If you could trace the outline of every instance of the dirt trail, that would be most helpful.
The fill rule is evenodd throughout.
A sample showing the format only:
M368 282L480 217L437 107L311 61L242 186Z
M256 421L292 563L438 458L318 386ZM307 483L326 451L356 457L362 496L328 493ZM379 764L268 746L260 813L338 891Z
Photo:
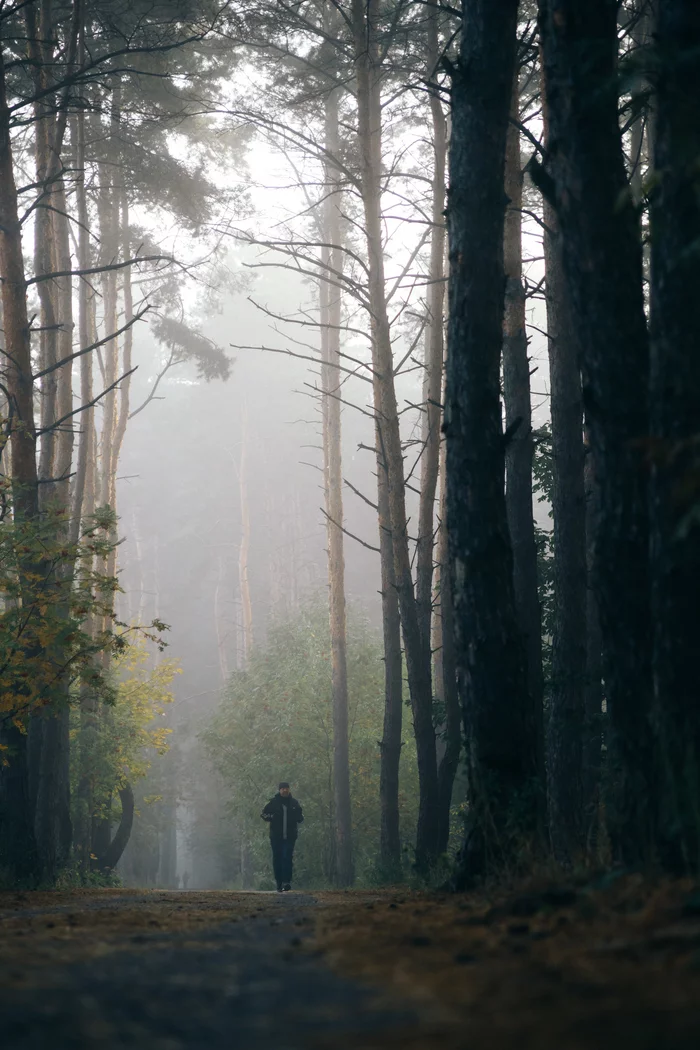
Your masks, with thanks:
M604 888L523 888L489 898L382 892L292 894L100 890L47 893L0 893L0 1040L3 1050L117 1050L325 1050L621 1050L696 1050L700 1043L700 894L689 884L650 885L632 876Z
M99 891L78 893L0 895L0 1031L3 1050L69 1050L131 1047L137 1050L239 1050L295 1050L336 1046L339 1037L352 1046L371 1047L373 1033L404 1028L411 1020L411 1012L373 1002L371 994L357 982L337 976L326 967L308 943L314 927L315 898L305 895Z

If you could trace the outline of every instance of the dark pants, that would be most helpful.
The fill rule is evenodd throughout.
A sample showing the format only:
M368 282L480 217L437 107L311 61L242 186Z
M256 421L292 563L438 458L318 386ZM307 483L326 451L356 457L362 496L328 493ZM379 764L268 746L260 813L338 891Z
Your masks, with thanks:
M278 886L282 885L291 884L292 878L292 866L294 846L294 842L289 840L277 839L271 839L271 843L273 858L273 867L275 879Z

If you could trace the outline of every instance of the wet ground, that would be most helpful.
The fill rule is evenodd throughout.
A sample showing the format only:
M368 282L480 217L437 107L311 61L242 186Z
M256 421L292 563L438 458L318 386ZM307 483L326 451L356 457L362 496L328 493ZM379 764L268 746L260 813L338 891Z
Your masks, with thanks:
M622 1050L696 1050L700 1045L700 893L688 883L652 884L638 877L624 877L606 886L516 887L489 896L445 896L403 892L292 894L100 890L45 893L0 893L0 1045L3 1050L117 1050L324 1050Z

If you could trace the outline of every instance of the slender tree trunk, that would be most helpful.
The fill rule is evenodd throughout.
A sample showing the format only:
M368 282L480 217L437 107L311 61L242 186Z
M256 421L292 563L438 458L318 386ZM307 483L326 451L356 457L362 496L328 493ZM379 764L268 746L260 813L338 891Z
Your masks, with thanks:
M546 196L543 203L548 352L550 373L553 481L555 631L552 641L552 675L548 737L548 778L549 824L554 855L565 864L582 855L592 814L588 810L592 799L584 794L585 713L587 638L587 592L586 505L584 487L583 409L579 356L563 266L563 247L556 212ZM546 147L550 147L546 98L543 103Z
M593 861L597 858L601 816L601 786L603 734L602 643L598 605L594 586L595 570L595 551L594 547L595 525L598 514L598 488L595 477L595 466L590 449L585 456L584 467L586 550L586 637L584 706L585 714L583 750L583 796L582 807L586 825L585 829L587 850Z
M424 393L423 446L418 540L416 554L416 599L424 646L428 646L433 635L434 694L445 705L444 745L438 766L438 806L436 851L438 855L446 851L449 837L452 790L461 748L460 714L455 670L451 587L447 554L446 509L444 486L444 454L442 458L443 491L440 521L436 531L434 509L441 459L440 429L442 416L441 402L443 387L444 345L445 254L446 228L444 219L447 148L447 129L445 116L438 91L429 91L433 136L432 221ZM437 10L432 10L428 25L428 77L433 78L440 60ZM433 568L434 538L437 531L437 606L433 616Z
M399 801L399 775L402 744L403 690L403 674L401 644L401 627L395 578L386 471L383 465L378 474L378 510L380 553L384 667L384 714L382 739L380 745L381 758L380 775L380 859L382 876L390 881L400 878L402 870Z
M698 515L700 464L700 357L696 319L692 307L700 285L700 9L692 0L659 0L656 35L659 63L656 100L655 183L651 206L652 258L651 426L653 463L651 491L651 585L653 626L654 725L659 737L662 780L658 819L661 860L668 870L700 872L700 707L698 703L698 638L700 634L700 520Z
M226 563L223 554L219 554L217 577L214 593L213 611L221 684L225 685L228 681L230 672L228 663L226 639L226 634L224 630L223 614L220 605L221 594L226 580Z
M251 531L247 481L247 464L248 426L247 407L244 407L242 421L241 453L238 471L241 514L241 542L239 550L239 587L242 611L241 635L242 639L242 668L247 669L251 657L253 646L253 620L251 594L248 573L248 561Z
M506 279L503 333L503 376L505 419L507 438L505 454L507 520L513 556L513 573L516 616L525 654L530 707L526 728L530 738L526 745L537 757L536 775L531 786L539 812L540 829L544 830L546 802L543 717L542 625L538 589L537 554L532 496L532 469L534 446L532 430L529 363L525 311L526 300L522 277L522 228L523 178L520 155L520 131L514 122L519 121L519 76L516 68L511 103L511 119L507 131L504 188L510 203L506 210L504 233L504 266Z
M94 408L89 407L81 415L76 470L72 493L71 539L74 544L78 539L87 490L94 475ZM78 269L87 270L91 265L89 218L85 180L85 115L81 109L73 121L77 173L76 190L78 229ZM78 287L78 320L79 342L81 348L91 345L97 339L94 321L94 293L88 280L81 278ZM91 353L80 357L80 395L82 404L89 405L93 396L93 358ZM94 511L94 492L91 505Z
M12 423L10 446L13 510L15 522L20 526L38 518L38 495L31 353L26 286L10 130L10 116L6 95L4 59L0 48L0 265L5 347L5 380ZM27 736L15 725L3 729L3 741L8 748L9 766L2 771L2 861L16 880L28 877L35 869L36 849L30 805L27 760ZM24 565L20 557L21 584L24 598L31 603L29 577L31 566Z
M31 719L30 748L37 761L29 773L35 799L35 834L44 879L53 881L62 865L68 860L72 839L70 796L69 680L61 670L66 656L62 645L58 642L46 656L55 662L57 682L53 701ZM49 94L35 104L37 180L45 198L39 207L36 224L35 258L37 275L53 271L68 273L72 268L69 235L68 208L63 177L63 146L67 121L68 96L65 90L60 97ZM52 429L43 435L40 468L42 502L54 517L58 543L70 541L70 480L74 439L72 422L66 422L57 431ZM47 364L56 364L71 355L73 347L73 314L72 281L69 275L39 282L42 317L44 358ZM51 84L55 29L52 0L41 0L38 38L32 10L26 8L30 56L35 64L35 87L47 92ZM67 363L44 377L42 418L48 426L69 414L73 407L72 366ZM71 615L66 590L72 579L74 564L71 558L52 568L49 588L54 592L46 597L67 625ZM75 63L82 12L80 3L75 3L68 38L66 57L69 68Z
M328 554L329 612L332 678L333 744L333 783L336 849L336 878L339 886L350 886L354 880L349 760L348 697L346 634L345 578L342 485L340 353L341 295L337 286L322 280L321 299L322 311L321 322L324 467ZM340 203L337 170L333 162L339 151L339 95L338 90L329 92L325 101L325 148L328 159L325 166L325 197L323 209L322 263L328 273L343 274L343 253L341 248Z
M444 345L444 266L446 233L444 220L447 138L445 117L438 92L434 88L430 93L433 145L432 204L432 224L425 352L424 401L422 421L422 439L421 478L416 555L416 602L419 624L424 646L430 647L435 521L435 500L439 470L441 409ZM431 12L428 28L428 77L432 76L439 61L439 47L436 12Z
M128 387L118 393L115 385L119 375L119 340L114 336L104 346L104 378L106 393L102 401L102 422L99 451L99 505L110 509L115 516L110 538L115 543L112 550L98 567L106 577L113 578L116 573L116 546L117 536L116 513L116 479L119 450L128 416ZM121 206L123 191L118 182L119 158L118 132L121 119L121 85L117 75L112 82L109 141L107 145L108 163L100 163L99 171L98 215L101 245L100 258L102 264L107 267L116 262L122 247L120 235ZM118 330L118 272L108 268L101 276L104 336L110 335ZM109 648L105 648L102 654L102 663L105 670L109 665L111 657ZM110 614L106 614L101 625L105 632L112 627ZM126 411L120 421L118 396L122 399L121 406Z
M645 158L645 139L648 139L648 119L651 108L646 104L637 115L630 132L628 161L630 185L635 203L639 206L643 198L643 185ZM652 7L651 0L636 0L634 15L635 23L631 30L631 38L637 53L635 57L639 66L645 65L640 53L649 46L652 27ZM639 77L639 89L648 89L647 77L642 73Z
M551 204L545 199L543 215L547 229L544 238L548 347L550 373L553 469L554 575L555 627L552 643L552 675L548 737L548 775L549 823L553 850L559 861L568 862L580 855L584 847L587 817L583 794L583 769L586 663L587 568L586 561L586 508L584 488L584 455L581 383L575 334L569 311L563 270L562 247L556 215Z
M618 121L616 66L617 56L616 4L608 0L541 0L540 21L545 86L550 128L550 152L554 154L553 182L542 181L544 190L552 196L562 232L565 265L573 320L581 352L584 403L600 497L596 536L596 583L602 628L605 689L609 715L608 754L615 786L615 801L607 809L615 855L630 864L650 857L653 837L654 750L649 719L651 696L647 483L644 449L648 438L648 343L642 293L642 258L638 220L628 186Z
M448 846L450 831L450 816L454 781L458 769L461 750L461 716L455 662L453 602L449 564L448 541L446 522L446 485L444 448L443 444L442 467L442 492L436 557L437 561L437 586L438 602L435 610L433 635L435 695L443 703L445 712L444 735L444 750L438 766L439 821L438 832L438 854L444 854Z
M532 786L537 770L537 756L532 745L531 712L523 648L518 635L513 584L513 566L504 493L504 446L499 388L504 302L504 174L507 131L515 63L517 0L465 0L460 60L454 72L448 222L450 253L450 301L447 366L446 411L448 527L455 621L456 663L464 716L469 787L469 821L457 879L458 886L483 873L489 864L514 858L518 833L527 838L534 832L536 807Z
M70 797L70 682L59 670L55 699L41 713L34 716L30 733L35 734L40 728L41 738L39 761L36 771L35 831L44 878L53 881L61 867L67 862L72 842L72 829ZM53 481L46 488L45 502L55 517L57 540L68 542L70 529L70 479L73 450L73 425L70 421L61 427L54 442ZM49 231L52 239L52 265L61 272L72 269L66 213L67 206L62 179L57 179L54 188L54 211L50 213ZM73 346L72 285L70 277L56 279L53 294L55 301L54 315L57 325L56 351L58 361L71 355ZM73 408L72 367L68 364L57 369L55 409L58 418L65 417ZM68 559L55 569L56 612L67 624L71 616L65 588L73 575L73 561ZM58 670L64 659L64 649L58 646L53 656Z
M112 466L114 499L116 504L116 474L130 412L130 395L131 377L133 342L133 297L130 266L122 270L123 323L127 326L123 335L122 374L124 378L119 385L119 398L114 431L112 454ZM131 257L129 208L126 187L121 187L121 203L118 199L116 205L121 227L118 233L122 258L127 259ZM118 326L118 313L114 321Z
M96 752L97 706L92 684L88 675L81 680L80 691L79 777L77 790L76 823L74 834L74 848L81 871L86 874L91 868L93 791L93 763ZM73 487L71 518L71 541L76 544L80 536L82 520L95 512L96 494L95 474L96 468L96 450L94 408L88 408L81 415L76 471ZM89 218L85 180L86 153L85 148L85 113L80 109L73 122L77 173L76 196L78 225L78 269L87 270L93 265L90 247ZM78 326L80 347L86 347L96 341L95 294L88 279L80 279L78 290ZM80 359L80 396L82 404L89 404L93 397L93 354L85 354ZM94 558L85 550L81 554L83 571L91 572ZM95 625L92 619L84 626L89 634L94 633ZM81 61L83 48L81 39Z
M52 210L55 206L55 177L60 168L60 157L53 152L55 125L54 109L56 98L50 94L50 74L53 56L52 0L40 0L39 4L28 4L25 9L28 51L32 69L34 87L38 100L34 104L34 118L35 178L41 194L35 216L34 229L34 267L37 277L55 271L57 266ZM51 428L57 417L58 371L51 371L42 378L40 409L41 434L39 464L39 477L44 484L39 492L42 505L51 499L53 485L47 484L53 477L57 432ZM58 323L56 313L56 282L43 280L38 283L37 290L41 307L40 358L42 371L56 364L58 352ZM32 731L37 735L42 731L43 722L38 722Z
M427 870L437 853L437 764L432 709L432 691L429 640L421 632L413 585L406 519L403 455L394 381L391 335L386 298L382 234L381 191L382 174L380 64L377 38L378 0L353 0L352 11L357 79L358 125L362 191L369 270L369 291L373 364L373 378L378 464L378 473L385 470L393 550L395 582L397 588L417 752L420 789L419 811L416 842L416 865L419 870Z

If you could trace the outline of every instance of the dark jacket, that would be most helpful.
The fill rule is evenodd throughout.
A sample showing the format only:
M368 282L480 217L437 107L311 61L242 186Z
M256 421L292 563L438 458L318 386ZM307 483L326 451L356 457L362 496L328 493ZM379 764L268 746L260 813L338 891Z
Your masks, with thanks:
M291 796L284 798L278 792L267 804L261 814L263 820L269 823L271 840L282 841L285 837L284 833L285 829L284 812L286 808L286 840L292 842L296 841L298 830L298 825L303 822L302 808L299 802Z

